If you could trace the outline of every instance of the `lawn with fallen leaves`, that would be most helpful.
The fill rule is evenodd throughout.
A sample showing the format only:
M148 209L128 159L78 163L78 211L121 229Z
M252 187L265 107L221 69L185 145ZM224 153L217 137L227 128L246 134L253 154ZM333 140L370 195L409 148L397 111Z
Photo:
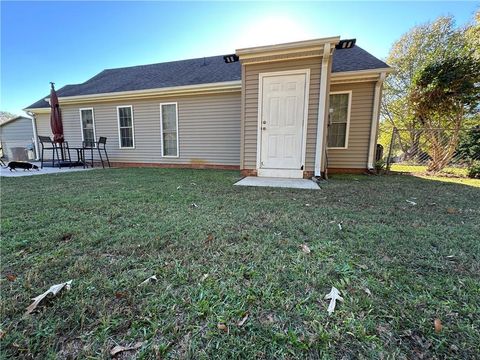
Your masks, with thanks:
M475 187L403 175L381 176L337 176L321 184L321 191L239 187L231 185L240 178L237 171L224 171L132 168L1 179L1 358L120 358L193 358L198 359L257 358L296 359L341 358L474 358L479 356L480 330L480 190ZM70 291L64 286L55 296L49 294L30 315L25 313L33 298L55 285L72 280ZM335 287L343 298L330 316L327 311L330 301L323 298Z

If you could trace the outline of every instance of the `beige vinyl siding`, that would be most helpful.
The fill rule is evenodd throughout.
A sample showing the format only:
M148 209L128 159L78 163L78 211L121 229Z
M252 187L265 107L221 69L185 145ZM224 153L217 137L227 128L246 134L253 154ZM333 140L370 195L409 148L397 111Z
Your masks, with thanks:
M11 148L16 147L25 147L28 145L33 143L33 133L32 120L28 118L19 118L0 127L0 137L3 150L4 154L7 159L12 159Z
M345 91L352 90L351 113L349 130L348 149L328 149L328 168L340 168L345 169L358 168L367 169L369 143L371 124L373 113L373 109L375 82L361 82L363 83L339 84L332 84L330 88L330 92Z
M97 139L101 136L107 137L107 150L111 161L117 162L210 165L239 165L240 149L240 109L241 97L239 91L230 93L202 95L169 97L161 97L157 99L107 102L101 103L84 103L80 105L61 105L65 138L71 146L77 146L81 144L82 138L79 108L93 108L95 132ZM160 103L178 102L178 120L179 158L167 158L161 156ZM129 106L133 106L133 121L135 140L135 148L120 148L119 141L117 111L117 106ZM43 124L38 127L44 129Z
M37 135L40 136L48 136L52 138L53 137L50 124L50 114L37 114L35 117L36 121Z
M310 57L310 58L254 64L245 64L245 74L244 79L245 83L244 102L244 125L243 123L244 148L242 169L256 169L257 145L258 115L258 105L259 73L293 70L310 69L310 84L308 106L307 135L305 165L305 171L314 171L315 151L317 124L318 104L320 83L321 57Z

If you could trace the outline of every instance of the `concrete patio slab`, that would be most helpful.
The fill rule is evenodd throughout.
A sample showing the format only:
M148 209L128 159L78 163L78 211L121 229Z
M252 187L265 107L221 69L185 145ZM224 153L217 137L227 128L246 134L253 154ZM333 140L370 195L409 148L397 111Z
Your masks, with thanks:
M5 167L0 167L0 177L16 177L29 176L49 174L59 174L71 172L77 172L81 171L92 170L92 168L74 167L71 168L65 167L60 168L56 167L45 167L42 169L40 169L40 162L30 162L39 167L39 171L35 170L29 170L31 171L20 169L15 170L17 171L11 171Z
M250 186L267 187L290 188L297 189L301 189L320 190L319 186L314 181L306 179L275 178L265 177L246 177L234 184L240 186Z

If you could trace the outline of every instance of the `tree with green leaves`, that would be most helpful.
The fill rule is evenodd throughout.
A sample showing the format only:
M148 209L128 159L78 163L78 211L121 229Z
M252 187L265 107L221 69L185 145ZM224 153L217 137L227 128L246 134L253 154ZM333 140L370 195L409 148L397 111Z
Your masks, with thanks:
M406 33L397 41L393 45L389 55L386 60L395 71L388 76L384 84L381 111L382 118L381 131L391 131L394 127L405 130L400 133L401 139L400 145L407 160L414 158L420 150L422 125L409 105L409 98L414 88L413 80L416 73L428 59L439 59L443 57L447 48L451 48L458 31L455 27L454 17L441 17L433 22L417 26Z
M409 97L409 107L425 131L429 153L431 160L427 171L438 172L448 165L458 147L461 128L467 118L477 115L480 102L480 60L474 56L474 51L466 43L459 39L457 45L460 47L453 49L447 49L443 58L439 59L433 58L427 59L426 63L415 74L413 80L413 88Z

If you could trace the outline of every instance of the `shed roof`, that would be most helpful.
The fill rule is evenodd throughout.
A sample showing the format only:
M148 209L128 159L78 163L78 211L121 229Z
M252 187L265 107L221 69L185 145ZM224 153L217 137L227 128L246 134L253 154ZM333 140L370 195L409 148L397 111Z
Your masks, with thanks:
M128 91L142 90L222 82L237 81L241 80L241 66L239 62L225 63L222 55L209 57L192 59L104 70L82 84L67 85L56 91L59 97L90 95ZM338 72L366 70L381 68L388 68L387 64L372 55L358 46L352 48L335 50L333 54L332 72ZM27 109L49 107L49 103L43 98L27 107Z

